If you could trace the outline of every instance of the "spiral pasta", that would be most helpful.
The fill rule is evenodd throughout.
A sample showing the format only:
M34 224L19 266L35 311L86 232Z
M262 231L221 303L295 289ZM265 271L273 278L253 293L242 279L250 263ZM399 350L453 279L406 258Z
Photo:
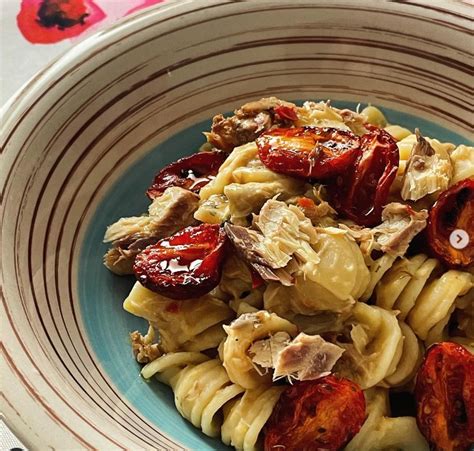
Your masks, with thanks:
M391 449L424 451L428 451L429 447L426 441L421 434L417 426L415 418L411 417L401 417L391 418L389 413L388 390L381 388L372 388L365 391L365 394L368 416L364 424L361 429L345 448L345 451L381 451Z
M365 290L362 294L360 300L365 302L371 297L375 288L380 281L384 275L392 266L396 259L396 256L388 254L385 254L375 260L369 259L368 266L370 273L370 277L369 282Z
M400 141L412 134L412 132L406 128L402 127L398 125L389 125L385 127L385 129L390 135L398 141Z
M402 332L403 340L403 346L399 355L398 354L394 357L394 361L397 361L394 367L396 369L392 373L386 376L382 383L378 384L381 386L392 387L398 387L403 386L414 378L423 358L424 350L424 346L416 336L410 327L406 323L399 321L399 325Z
M225 336L222 324L234 317L234 313L227 304L209 294L188 302L178 302L151 291L136 282L123 305L124 309L130 313L148 320L155 330L159 330L160 338L160 347L165 353L179 350L199 351L217 347ZM195 318L201 318L197 322Z
M213 290L212 294L228 303L229 307L236 312L237 316L246 313L258 311L263 308L263 287L254 287L252 275L248 266L242 259L233 254L228 257L224 264L221 280L217 288Z
M243 314L229 326L223 326L228 336L221 347L221 356L223 365L226 369L231 381L240 385L247 389L253 389L266 384L271 384L272 380L271 374L262 374L257 371L254 364L248 354L249 349L254 342L271 336L278 332L285 332L291 337L295 337L297 333L297 327L288 321L275 314L263 310L255 313Z
M407 322L419 338L425 341L430 330L447 317L457 298L467 293L474 285L474 278L470 273L454 270L449 270L439 275L441 270L440 263L435 259L420 254L413 257L397 261L376 286L375 293L376 305L385 309L400 311L399 318Z
M460 145L453 150L450 154L451 161L453 164L453 176L450 183L452 185L462 180L470 178L474 178L474 147L464 145Z
M201 204L195 214L195 218L203 222L220 223L229 218L233 224L247 225L247 216L258 211L265 201L279 195L284 199L298 194L302 194L305 190L305 185L303 181L273 172L263 165L258 156L255 141L235 148L221 167L216 177L207 185L201 189L200 194Z
M458 298L456 302L456 310L455 312L458 330L464 334L468 338L473 342L474 340L474 288L471 288L466 295Z
M356 382L364 389L372 387L380 383L388 376L394 374L403 351L403 334L395 313L359 302L353 307L351 320L352 326L350 333L351 343L338 343L345 351L342 357L336 365L335 372Z
M361 251L355 242L349 239L344 231L332 227L318 228L318 240L313 246L320 261L311 265L312 271L308 271L296 276L294 285L286 286L275 283L269 284L264 294L264 307L273 311L280 312L285 316L288 311L298 314L307 315L313 315L322 311L343 312L350 308L366 289L369 282L369 272L365 264Z
M361 114L365 117L367 122L372 125L383 128L387 126L387 121L385 116L379 108L369 105L362 110Z
M251 390L246 390L242 387L231 382L220 360L207 358L204 354L191 352L178 352L164 355L145 366L142 370L142 376L148 379L155 375L161 381L169 385L173 389L176 406L181 415L197 427L202 429L203 433L211 437L220 437L225 444L234 446L237 450L252 451L258 449L259 437L262 429L272 412L284 388L277 386L261 386Z
M425 345L429 346L435 343L445 341L451 341L461 344L474 354L474 288L471 288L466 295L458 298L444 319L431 328L425 340ZM452 319L456 327L454 330L450 325Z

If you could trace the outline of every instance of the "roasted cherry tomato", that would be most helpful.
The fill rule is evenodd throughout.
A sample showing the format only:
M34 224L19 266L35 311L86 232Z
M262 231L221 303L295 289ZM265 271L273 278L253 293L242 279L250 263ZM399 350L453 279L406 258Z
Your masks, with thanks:
M427 352L424 361L417 374L415 393L417 404L417 423L420 430L434 450L445 451L467 451L474 442L474 356L459 344L448 342L433 345Z
M384 130L373 127L369 132L361 137L361 152L356 160L351 176L339 176L329 187L336 210L360 225L367 226L374 226L380 223L383 206L387 203L390 188L395 178L399 163L399 152L395 140Z
M365 402L364 395L359 386L350 380L330 375L319 379L310 381L298 382L286 389L281 396L265 428L264 451L273 451L280 449L288 451L309 451L320 450L335 451L343 448L360 429L366 419Z
M467 179L459 182L441 194L429 213L427 230L428 242L430 248L435 255L437 257L450 267L466 267L474 264L474 179ZM466 247L456 249L451 242L454 240L454 246L457 240L462 240L462 236L457 236L457 232L450 236L455 230L459 230L463 231L469 235L469 240Z
M198 297L211 291L219 282L221 276L222 266L227 240L225 232L219 225L202 224L194 227L188 227L166 239L161 240L157 243L148 247L136 257L134 265L134 273L141 284L151 290L173 299L185 299Z
M283 105L280 105L273 108L274 114L283 120L296 121L298 118L296 110L294 107L287 106Z
M181 187L197 193L204 186L215 176L226 157L225 153L221 151L211 151L207 152L200 152L187 157L182 158L170 164L161 170L155 177L153 183L148 189L146 194L150 199L154 199L163 193L168 187L175 186Z
M282 128L269 130L256 139L260 160L272 171L288 175L308 178L323 179L342 174L351 166L359 153L359 138L351 132L332 128L306 127Z

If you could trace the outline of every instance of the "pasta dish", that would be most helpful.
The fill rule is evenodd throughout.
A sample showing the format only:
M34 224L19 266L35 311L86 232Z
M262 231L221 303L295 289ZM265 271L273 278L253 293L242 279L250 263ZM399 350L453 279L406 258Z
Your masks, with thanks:
M388 122L382 112L371 105L360 111L334 108L329 102L307 101L301 106L272 97L244 104L229 117L215 116L205 144L195 153L170 164L157 173L146 193L151 204L142 216L121 218L107 228L104 241L111 244L103 260L108 269L119 275L134 274L137 280L123 304L125 311L145 319L149 325L147 333L131 332L131 347L145 379L155 378L171 387L178 412L202 432L240 450L469 450L474 438L474 147L449 144Z

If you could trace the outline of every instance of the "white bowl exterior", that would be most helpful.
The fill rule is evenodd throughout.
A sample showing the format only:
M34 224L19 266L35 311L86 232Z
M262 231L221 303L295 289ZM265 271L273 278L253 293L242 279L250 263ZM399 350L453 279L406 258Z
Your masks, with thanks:
M2 216L3 231L2 250L3 282L2 329L5 358L2 363L4 396L1 408L14 429L30 447L125 449L148 448L140 435L152 438L155 447L179 449L182 445L162 433L122 399L96 361L80 319L77 295L77 258L85 231L101 198L126 169L164 139L194 123L258 97L272 94L288 99L325 98L371 102L423 117L468 137L472 96L469 85L470 29L468 5L456 2L391 1L267 1L227 2L199 0L171 3L141 12L84 41L33 80L9 104L3 119L1 184L4 202ZM67 348L74 361L65 352L63 361L57 355ZM94 394L93 398L84 395L84 390Z

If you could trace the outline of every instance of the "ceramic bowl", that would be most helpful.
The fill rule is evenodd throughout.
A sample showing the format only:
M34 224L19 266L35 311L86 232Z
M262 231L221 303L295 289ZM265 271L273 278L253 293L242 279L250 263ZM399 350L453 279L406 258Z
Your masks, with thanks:
M145 328L143 322L122 311L121 304L133 280L114 276L102 266L104 227L121 216L142 213L148 202L143 193L156 171L169 162L198 149L213 113L231 111L246 101L274 94L287 100L328 99L350 106L370 102L384 108L391 122L421 129L426 134L459 143L467 140L470 130L470 14L467 3L440 1L319 0L246 1L240 2L195 0L168 3L143 11L82 42L30 81L5 108L1 135L3 154L1 181L3 196L1 257L3 273L2 329L4 352L2 378L4 393L1 407L9 425L31 449L43 449L224 449L220 442L205 437L177 414L170 390L156 382L148 383L141 379L129 347L128 331Z

